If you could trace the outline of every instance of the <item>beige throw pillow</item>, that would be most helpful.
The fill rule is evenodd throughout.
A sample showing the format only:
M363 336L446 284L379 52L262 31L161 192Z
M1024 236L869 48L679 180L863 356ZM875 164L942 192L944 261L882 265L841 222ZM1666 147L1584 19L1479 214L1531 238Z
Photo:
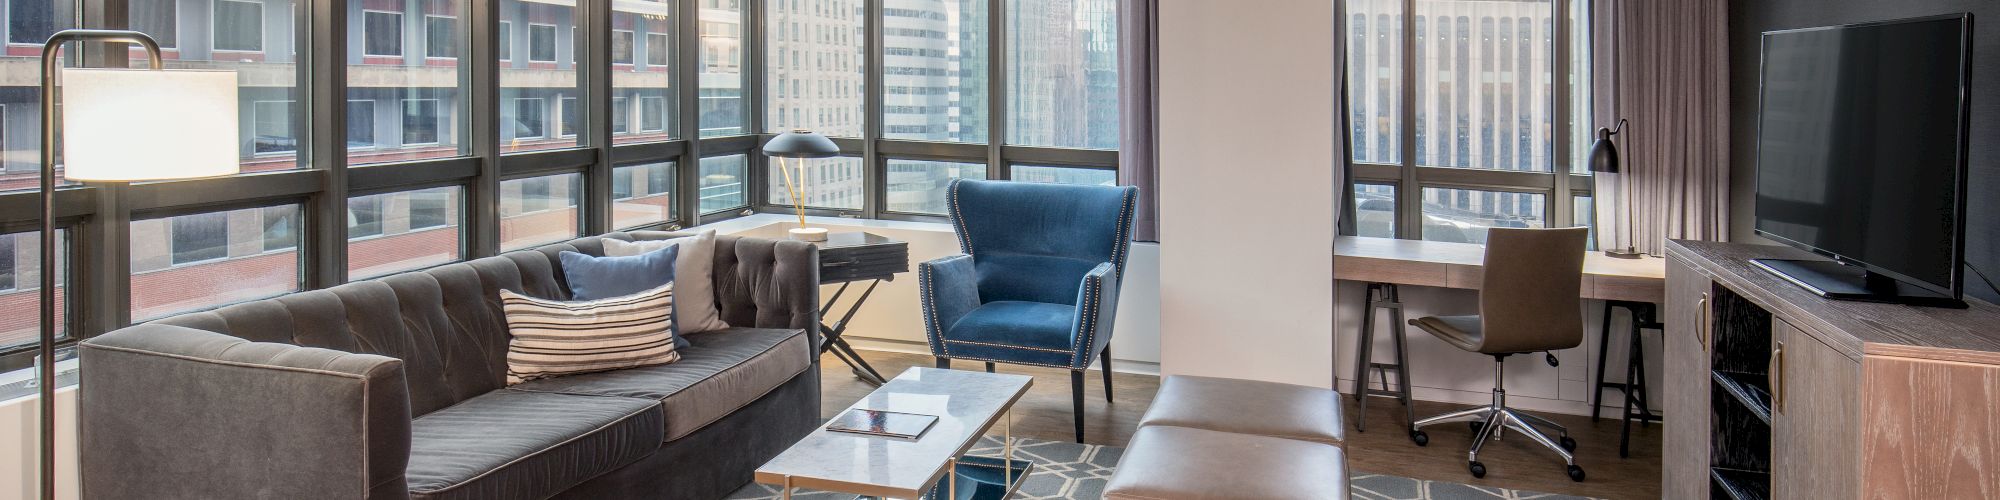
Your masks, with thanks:
M714 286L713 270L716 248L716 231L708 230L693 236L669 239L631 242L613 239L603 239L604 255L611 257L636 256L676 245L681 247L675 263L677 322L677 332L682 335L730 328L720 317Z

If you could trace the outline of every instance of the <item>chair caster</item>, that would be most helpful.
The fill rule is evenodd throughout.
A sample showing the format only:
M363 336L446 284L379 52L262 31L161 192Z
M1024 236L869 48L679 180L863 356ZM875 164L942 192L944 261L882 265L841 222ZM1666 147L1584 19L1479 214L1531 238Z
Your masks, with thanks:
M1577 444L1575 440L1570 437L1565 435L1560 437L1559 444L1565 451L1575 451Z
M1585 473L1583 469L1575 465L1567 465L1567 475L1575 482L1582 482L1585 477Z
M1423 446L1427 446L1429 439L1426 432L1419 430L1414 430L1409 433L1410 437L1415 444L1421 447Z
M1480 461L1469 461L1469 472L1476 478L1483 478L1487 472L1486 467ZM1576 477L1580 477L1575 474L1580 474L1580 470L1571 476Z
M1549 366L1554 367L1559 366L1559 362L1558 358L1551 353L1545 353L1545 361Z
M1479 421L1470 421L1468 424L1468 428L1473 435L1477 436L1485 425L1485 422Z

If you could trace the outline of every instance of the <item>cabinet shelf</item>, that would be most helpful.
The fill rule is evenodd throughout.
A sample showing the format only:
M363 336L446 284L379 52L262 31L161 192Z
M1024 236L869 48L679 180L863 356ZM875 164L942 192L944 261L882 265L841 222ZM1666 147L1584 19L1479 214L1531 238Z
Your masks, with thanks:
M1716 370L1711 372L1712 380L1736 401L1748 409L1760 420L1768 425L1772 423L1771 396L1766 386L1766 376Z
M1719 468L1711 468L1710 473L1712 482L1716 486L1715 490L1733 500L1764 500L1769 498L1770 482L1770 477L1769 473Z

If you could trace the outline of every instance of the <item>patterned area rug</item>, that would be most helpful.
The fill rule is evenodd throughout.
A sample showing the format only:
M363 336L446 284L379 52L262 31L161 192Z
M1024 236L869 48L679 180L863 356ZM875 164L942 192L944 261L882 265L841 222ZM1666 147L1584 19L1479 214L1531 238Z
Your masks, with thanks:
M1100 498L1122 452L1123 448L1029 439L1016 439L1016 459L1033 459L1037 465L1013 498L1028 500L1080 500ZM1531 492L1357 472L1350 480L1352 498L1369 500L1477 500L1500 499L1570 500L1583 497ZM753 483L730 495L730 500L775 500L780 498L777 488ZM792 498L806 500L853 499L854 495L796 490ZM987 437L969 454L998 457L1002 450L998 438Z

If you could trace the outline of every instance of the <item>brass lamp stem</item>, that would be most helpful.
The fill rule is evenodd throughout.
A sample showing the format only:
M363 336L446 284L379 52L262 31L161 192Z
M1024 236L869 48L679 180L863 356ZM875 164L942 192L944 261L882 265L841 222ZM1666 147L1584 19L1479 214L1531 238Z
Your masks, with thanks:
M780 169L786 184L787 189L799 220L799 227L802 229L807 227L803 205L801 196L795 184L789 167L786 163L784 157L779 157Z

